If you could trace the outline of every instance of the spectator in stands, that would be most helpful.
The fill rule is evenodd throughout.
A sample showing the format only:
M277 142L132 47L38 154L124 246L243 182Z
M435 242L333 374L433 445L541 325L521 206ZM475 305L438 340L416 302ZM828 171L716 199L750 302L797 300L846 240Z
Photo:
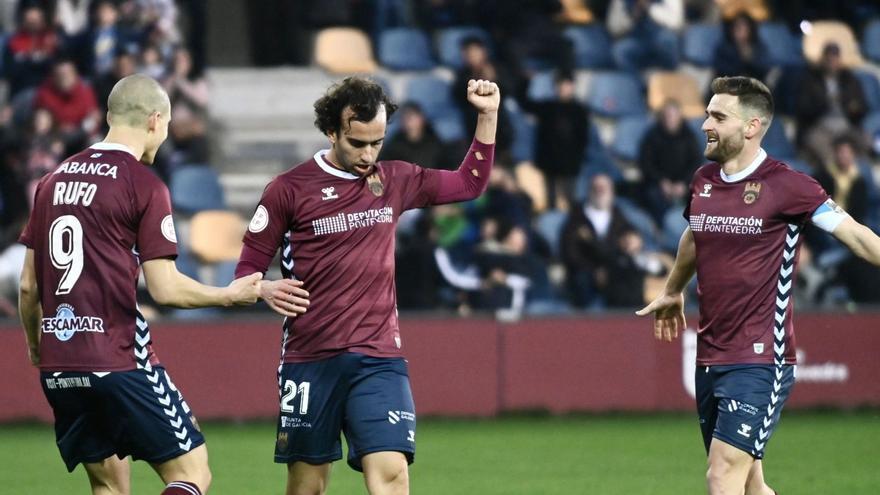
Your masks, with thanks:
M613 57L617 66L622 69L636 74L648 67L660 67L666 69L673 69L679 64L677 32L684 26L684 8L682 0L612 0L608 13L607 24L609 32L619 38L612 47Z
M27 137L27 149L25 155L27 175L30 180L28 187L28 196L32 197L37 182L44 175L56 167L65 154L65 143L63 137L56 129L52 115L47 109L39 108L34 112L31 131Z
M519 186L514 176L502 162L497 162L493 167L486 193L484 195L485 199L480 212L484 218L504 218L507 222L525 229L531 240L536 237L531 229L532 217L532 200Z
M591 180L588 198L582 207L570 210L561 235L561 257L567 272L567 282L572 303L581 308L594 305L598 299L603 282L607 282L607 263L619 249L621 239L625 233L631 231L632 227L615 205L615 195L613 180L605 174L597 174Z
M79 55L78 59L80 72L91 79L99 78L111 71L114 61L114 55L122 50L127 49L129 44L137 41L134 35L118 23L119 12L115 4L112 0L101 0L95 4L92 23L88 29L79 36L75 44Z
M95 95L91 87L79 77L74 63L68 59L60 59L54 65L51 76L38 88L34 102L35 108L46 109L51 115L57 129L61 133L66 145L73 147L82 145L84 141L96 133L99 129L100 116Z
M606 305L610 308L638 308L658 295L664 284L663 276L672 268L673 260L668 254L646 251L641 235L635 229L624 231L618 241L618 249L611 251L607 264L607 269L597 272L598 284Z
M450 169L455 164L449 163L445 145L439 139L418 104L410 102L401 106L400 113L400 129L388 139L387 143L380 152L380 160L403 160L420 165L427 168L441 168Z
M123 78L135 73L136 67L136 60L134 55L130 52L126 50L118 50L114 56L113 66L110 71L97 78L94 83L97 100L102 113L105 114L107 110L107 102L110 92L115 84Z
M842 134L857 134L859 125L867 112L867 103L859 81L853 73L842 65L840 49L836 43L830 42L824 47L820 64L809 71L801 82L796 108L798 127L798 144L804 147L816 163L825 166L833 159L832 140Z
M9 90L10 96L14 96L24 89L34 87L42 82L50 70L53 58L61 48L61 37L46 23L46 15L43 9L36 5L32 4L23 8L20 17L19 27L7 41L4 53L3 69L10 86Z
M702 150L696 136L684 120L680 106L675 100L667 100L657 113L656 123L647 131L639 147L638 164L642 174L643 205L653 214L656 221L661 222L666 211L671 207L681 206L687 198L689 184L693 173L703 160Z
M467 86L467 81L471 79L481 79L495 81L502 87L509 88L514 91L515 86L510 75L490 59L488 49L479 37L466 37L461 43L463 66L457 73L455 80L451 87L453 101L457 103L462 116L467 135L472 134L476 125L476 111L467 101L466 94L459 88ZM496 137L496 157L504 157L509 151L512 138L510 120L504 107L507 96L502 95L502 102L498 115L498 133Z
M868 185L866 180L860 172L857 157L858 144L848 135L843 135L836 138L833 142L833 153L834 159L825 167L820 169L815 178L823 188L834 200L843 209L859 223L866 223L869 205L868 200Z
M165 60L161 51L157 45L149 44L143 48L140 54L138 72L147 75L156 80L161 81L165 78L167 71Z
M563 204L570 205L573 195L575 180L579 173L587 151L590 115L588 109L575 98L575 88L572 74L568 72L557 72L555 79L556 98L548 101L531 101L525 95L521 99L523 108L536 116L537 122L536 151L536 165L545 175L547 187L548 206L558 208Z
M744 11L724 23L724 36L715 49L714 64L715 77L726 76L747 76L764 81L772 65L767 57L767 51L757 34L756 22Z
M56 22L66 36L73 37L85 31L89 23L89 14L92 7L90 0L56 0L55 9L55 16Z
M562 6L558 0L508 0L504 2L484 2L495 6L492 18L492 30L493 38L498 41L502 57L509 67L519 73L526 73L538 67L567 71L574 70L574 56L572 42L562 34L562 25L555 20L563 11Z
M207 124L202 113L196 112L186 105L179 105L172 110L173 118L169 126L169 136L172 146L167 147L157 168L163 178L170 178L171 172L175 169L185 165L209 165L209 144L207 136Z
M183 104L200 113L206 112L209 98L208 86L204 78L195 73L191 53L186 47L177 47L174 52L170 74L161 82L169 96L173 108Z

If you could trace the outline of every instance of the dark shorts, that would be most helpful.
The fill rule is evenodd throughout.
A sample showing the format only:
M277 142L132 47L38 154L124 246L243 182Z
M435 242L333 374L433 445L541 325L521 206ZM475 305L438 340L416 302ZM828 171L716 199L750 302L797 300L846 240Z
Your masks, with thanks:
M42 372L40 379L44 392L54 412L56 439L61 455L69 471L73 471L77 464L99 462L115 454L120 458L130 455L136 460L143 460L153 463L161 463L185 454L205 442L189 407L162 367L149 370L103 373L81 372Z
M402 358L376 358L354 353L346 353L316 362L282 364L280 372L280 415L278 420L275 462L290 463L301 461L318 465L342 459L341 433L345 435L348 446L348 463L355 470L362 471L361 458L368 453L388 451L402 452L410 463L414 461L416 420L406 361Z
M796 365L786 365L779 367L772 365L728 365L724 366L697 366L695 379L697 408L705 447L708 453L712 438L717 438L746 452L758 460L763 458L765 447L778 424L783 407L794 383Z

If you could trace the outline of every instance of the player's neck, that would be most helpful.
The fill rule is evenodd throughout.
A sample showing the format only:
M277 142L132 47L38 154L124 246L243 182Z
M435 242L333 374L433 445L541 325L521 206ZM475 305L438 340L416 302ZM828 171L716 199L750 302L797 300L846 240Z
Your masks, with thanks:
M112 143L124 145L130 149L134 155L136 157L140 160L145 151L144 137L138 135L139 131L133 129L123 128L114 128L116 127L110 129L103 141L106 143Z
M722 164L722 169L727 176L732 176L748 168L754 161L760 152L760 146L746 146L738 155Z

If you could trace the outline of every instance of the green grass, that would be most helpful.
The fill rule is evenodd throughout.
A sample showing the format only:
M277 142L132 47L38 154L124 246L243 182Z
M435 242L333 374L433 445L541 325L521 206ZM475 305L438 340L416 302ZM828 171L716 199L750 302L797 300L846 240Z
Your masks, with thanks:
M704 454L695 418L691 415L606 415L558 417L508 417L492 420L423 420L419 422L417 463L411 469L412 493L425 494L596 494L600 495L659 494L681 495L704 493ZM880 410L854 413L787 413L768 448L765 469L769 482L783 495L880 494ZM242 424L208 423L202 426L208 439L214 482L211 494L282 494L286 470L272 462L274 426L268 423ZM87 493L87 481L81 467L68 476L55 447L51 427L34 425L0 426L0 493ZM337 462L332 473L329 494L365 493L360 474ZM133 469L133 494L160 493L162 485L146 464L136 463Z

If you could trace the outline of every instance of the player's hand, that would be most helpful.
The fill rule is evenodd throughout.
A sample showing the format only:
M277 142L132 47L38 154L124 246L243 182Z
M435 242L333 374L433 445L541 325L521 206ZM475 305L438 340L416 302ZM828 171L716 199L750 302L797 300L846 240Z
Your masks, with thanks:
M654 335L656 339L670 342L677 338L680 332L686 328L686 322L683 310L684 304L684 297L682 292L675 294L664 294L659 296L644 308L636 312L637 315L644 316L653 313L655 318L654 323Z
M256 272L233 281L227 288L230 294L230 301L231 305L248 305L253 304L259 299L261 280L264 274Z
M275 312L288 317L295 317L306 312L310 304L309 297L309 292L303 288L303 282L299 280L284 279L273 281L265 281L261 283L260 296Z
M481 113L492 113L498 111L500 104L500 91L496 83L485 80L476 80L472 79L468 81L467 92L467 100Z

